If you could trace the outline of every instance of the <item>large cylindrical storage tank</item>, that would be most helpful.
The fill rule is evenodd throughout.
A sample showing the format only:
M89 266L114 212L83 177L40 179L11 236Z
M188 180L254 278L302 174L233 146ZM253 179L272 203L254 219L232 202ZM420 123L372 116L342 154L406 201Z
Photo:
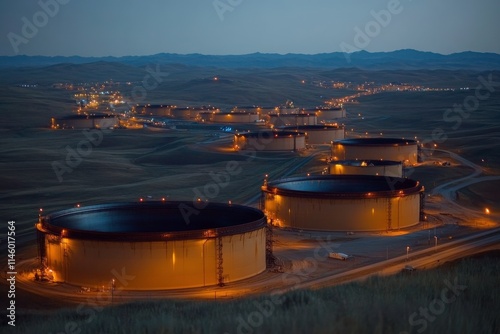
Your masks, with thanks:
M263 106L261 107L257 107L257 111L261 116L268 115L273 113L277 113L279 109L280 108L268 106Z
M341 161L332 161L329 168L330 174L337 175L347 174L348 175L371 175L380 176L403 177L403 164L399 161L377 160L343 160Z
M214 112L208 111L202 111L204 112L199 112L198 115L197 120L203 122L212 122L214 114Z
M195 118L196 116L196 112L195 114L194 110L189 107L179 107L177 108L172 108L170 112L172 117L175 118L182 119L186 119Z
M346 111L344 108L340 107L333 107L331 108L319 108L315 110L318 122L322 122L340 119L342 118L346 118Z
M407 165L417 164L418 148L416 140L410 140L394 138L351 138L333 142L332 147L332 160L383 160L400 161Z
M137 105L135 108L136 113L151 116L170 116L171 114L171 110L173 107L169 105L161 105L147 104L145 105Z
M267 183L262 188L262 199L266 214L272 220L275 225L292 228L327 231L374 231L391 230L409 227L418 224L421 210L421 195L423 188L418 182L410 179L359 175L326 175L285 179Z
M253 106L239 106L235 107L230 111L233 112L242 112L256 114L260 115L269 113L270 112L263 113L263 109L260 107L252 105ZM273 110L273 108L270 109Z
M292 151L303 150L306 146L304 133L288 131L273 131L268 130L264 131L243 133L239 133L234 135L233 147L237 150L273 151Z
M296 131L300 132L305 133L306 139L306 143L310 145L314 145L329 144L333 141L344 139L344 135L345 131L343 126L331 125L301 125L297 126L290 126L279 128L286 131Z
M266 267L266 218L262 211L253 208L236 205L200 202L145 202L141 203L119 203L76 208L60 211L41 218L37 225L39 248L44 262L53 272L55 281L64 282L78 286L93 287L109 286L112 279L127 276L127 281L120 288L134 290L149 290L200 287L233 282L253 276L264 271Z
M306 114L268 114L269 119L269 123L275 127L287 126L308 125L317 125L317 119L315 113L310 113Z
M214 113L212 119L213 123L255 123L259 120L259 116L257 113L239 112L232 112L230 113Z

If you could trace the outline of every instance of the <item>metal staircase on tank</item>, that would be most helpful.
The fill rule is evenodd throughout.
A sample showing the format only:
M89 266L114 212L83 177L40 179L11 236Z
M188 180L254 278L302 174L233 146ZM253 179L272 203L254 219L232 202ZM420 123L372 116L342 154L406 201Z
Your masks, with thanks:
M426 193L422 192L420 194L420 221L424 221L425 219L425 211L424 213L425 207L425 194Z
M391 198L388 198L387 213L387 229L389 232L392 228L392 203Z
M220 286L224 286L223 267L223 249L222 238L217 236L216 241L216 265L217 265L216 269L218 285Z
M271 224L267 224L266 231L266 246L265 250L266 254L266 267L268 268L272 268L275 264L275 259L273 255L273 241L274 243L273 236L273 228Z

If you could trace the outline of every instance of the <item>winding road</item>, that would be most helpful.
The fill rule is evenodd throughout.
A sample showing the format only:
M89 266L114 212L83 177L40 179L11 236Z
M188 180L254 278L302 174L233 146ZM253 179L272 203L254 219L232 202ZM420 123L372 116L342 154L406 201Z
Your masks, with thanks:
M500 175L484 176L479 177L484 171L482 167L477 165L461 156L450 151L439 149L433 149L436 151L447 154L453 159L465 166L473 169L472 173L464 177L444 183L436 187L432 190L431 195L440 195L449 202L455 206L470 212L479 212L476 210L465 208L457 203L455 201L457 197L456 195L457 191L470 185L483 182L500 180Z

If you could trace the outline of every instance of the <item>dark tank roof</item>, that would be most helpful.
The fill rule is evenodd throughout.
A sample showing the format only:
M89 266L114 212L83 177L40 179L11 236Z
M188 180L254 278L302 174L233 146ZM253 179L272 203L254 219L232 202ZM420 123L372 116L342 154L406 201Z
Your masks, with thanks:
M343 126L333 125L299 125L297 126L289 126L279 127L280 130L291 130L289 131L296 130L318 130L316 131L324 130L343 129Z
M85 114L69 115L57 118L57 119L62 120L69 120L88 119L95 119L112 118L116 118L116 116L111 114L100 113L97 113L93 114Z
M233 111L229 112L225 112L217 113L219 115L257 115L259 114L255 112L237 111Z
M280 114L277 113L273 114L269 114L270 117L298 117L296 118L307 117L316 116L315 113L278 113Z
M269 193L300 197L353 198L366 198L403 196L421 192L423 188L418 181L404 178L364 175L320 175L316 176L302 177L284 179L270 182L262 187L262 190Z
M403 164L399 161L387 160L341 160L337 161L331 162L336 165L353 166L357 166L361 167L362 165L367 166L388 166L397 165L401 165Z
M264 139L269 138L275 137L273 138L278 138L294 136L301 137L301 136L305 136L305 133L293 131L257 131L259 132L254 132L238 133L234 135L239 136L240 136L248 138L260 138Z
M334 144L341 144L347 146L396 146L413 145L417 145L415 140L396 138L350 138L336 141L334 141Z
M262 211L249 207L230 204L182 201L156 201L152 202L102 204L69 209L60 211L46 215L36 227L41 231L62 236L87 239L126 240L157 240L202 238L242 233L260 228L266 225L266 218Z
M173 105L155 104L148 104L144 105L137 105L137 107L148 108L169 108L174 107Z

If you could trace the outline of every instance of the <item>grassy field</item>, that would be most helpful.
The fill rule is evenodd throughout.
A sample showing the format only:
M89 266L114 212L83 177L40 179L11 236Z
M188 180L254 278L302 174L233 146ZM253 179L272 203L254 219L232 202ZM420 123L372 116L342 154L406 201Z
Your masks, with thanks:
M478 208L488 208L492 212L500 212L500 202L491 196L491 194L496 194L500 186L500 181L491 181L487 182L484 182L472 185L459 191L458 194L458 202L462 205L467 207Z
M298 290L275 296L263 296L230 301L193 302L187 301L140 302L98 309L89 304L52 313L38 312L26 312L18 316L17 325L14 332L21 333L79 333L385 333L499 333L500 327L497 310L500 291L497 280L500 273L500 253L496 251L451 263L447 263L436 269L386 277L376 277L363 281L320 290L306 291Z

